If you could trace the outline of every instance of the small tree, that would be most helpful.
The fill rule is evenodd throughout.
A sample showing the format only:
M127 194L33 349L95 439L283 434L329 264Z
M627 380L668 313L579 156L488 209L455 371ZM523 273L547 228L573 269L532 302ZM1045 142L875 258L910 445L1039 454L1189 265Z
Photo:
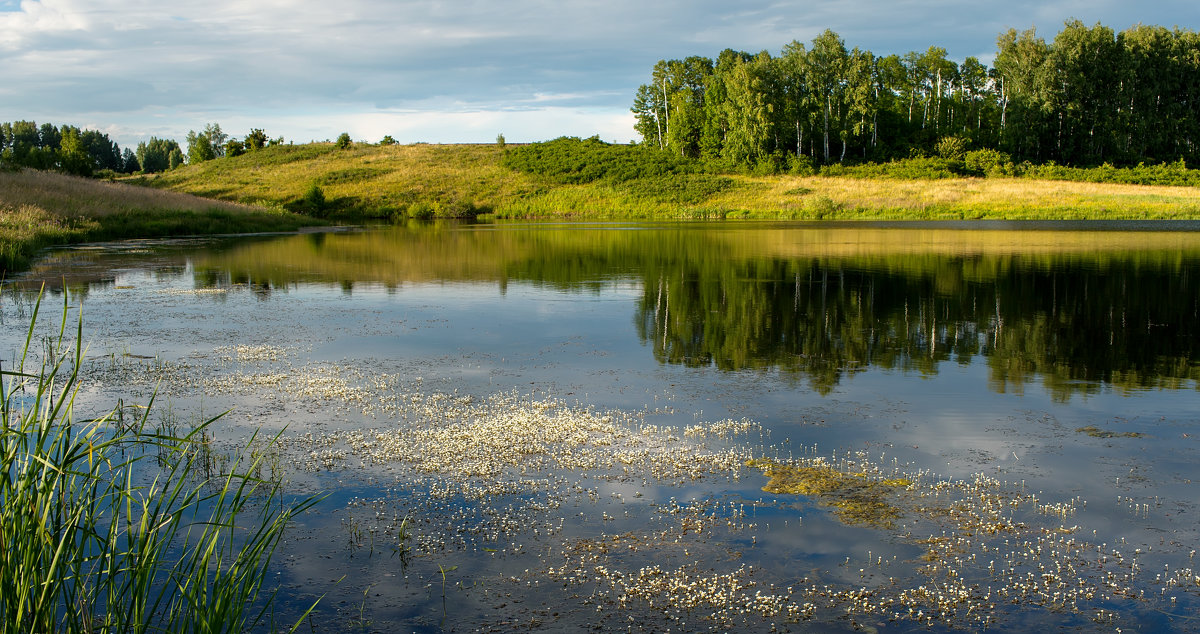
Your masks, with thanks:
M343 132L338 136L336 143L336 147L340 149L346 149L352 146L352 142L351 137L347 132Z
M497 135L496 139L496 143L499 147L504 148L506 144L506 141L504 136L502 133Z
M398 142L390 135L385 135L380 142L380 145L393 145Z
M323 217L326 211L327 201L322 188L314 182L308 189L300 201L299 208L301 212L314 217Z
M263 129L251 129L251 132L245 137L244 148L247 151L254 151L265 147L268 143L268 138Z
M225 156L228 157L233 157L241 155L245 153L246 147L243 142L235 139L231 139L225 142L224 148Z

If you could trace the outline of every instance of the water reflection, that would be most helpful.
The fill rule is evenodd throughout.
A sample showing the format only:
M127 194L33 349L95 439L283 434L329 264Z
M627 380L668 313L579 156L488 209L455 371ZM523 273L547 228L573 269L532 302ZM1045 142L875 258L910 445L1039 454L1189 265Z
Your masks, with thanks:
M987 363L991 390L1010 393L1038 380L1059 400L1111 387L1121 390L1194 388L1200 375L1195 329L1199 308L1193 280L1200 265L1200 233L1189 231L1113 231L1108 225L1045 225L980 229L947 228L943 225L485 225L425 224L365 231L254 238L165 246L126 245L115 251L96 249L69 252L74 288L112 282L86 277L93 270L110 276L126 262L153 260L160 275L190 274L200 289L245 285L263 299L306 283L332 285L351 295L357 288L382 286L392 293L411 284L461 282L507 285L514 281L571 293L599 293L614 279L636 282L643 291L632 312L638 335L661 363L736 371L751 369L777 371L826 394L845 377L870 367L933 374L945 363ZM44 270L61 270L62 260L43 263Z

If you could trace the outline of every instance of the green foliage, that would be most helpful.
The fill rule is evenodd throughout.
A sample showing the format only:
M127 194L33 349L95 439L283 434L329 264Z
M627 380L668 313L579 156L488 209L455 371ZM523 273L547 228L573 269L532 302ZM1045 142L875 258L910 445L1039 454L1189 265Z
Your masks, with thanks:
M900 180L936 180L954 178L964 175L963 162L941 158L913 158L882 163L870 163L853 166L835 164L823 166L820 170L821 176L841 176L853 178L870 179L876 178Z
M188 163L195 164L225 156L227 135L221 129L218 123L209 123L201 132L189 131L186 139L188 146L187 153Z
M253 151L261 149L267 146L269 142L268 138L263 129L254 128L248 133L244 140L244 149L247 151Z
M229 139L224 146L224 153L226 157L234 157L242 155L246 152L246 147L243 142L235 139Z
M964 168L967 172L979 176L1011 174L1013 170L1011 158L1008 154L992 149L985 149L969 151L963 156Z
M328 211L328 205L324 191L318 184L313 183L308 189L300 200L297 202L293 211L315 217L324 217Z
M182 152L178 144L173 140L159 139L151 136L150 141L139 143L136 152L136 158L142 170L147 173L163 172L169 169L173 169L182 163Z
M1200 170L1188 169L1183 159L1173 163L1153 165L1139 164L1133 167L1118 168L1106 163L1098 167L1088 168L1073 168L1052 164L1024 167L1022 175L1027 178L1086 182L1140 185L1158 185L1195 187L1200 186Z
M596 137L582 140L576 137L561 137L550 141L525 145L506 149L502 162L505 167L545 177L556 183L578 184L599 181L615 183L641 178L657 177L673 174L687 174L696 171L696 164L692 161L641 146L613 145L601 141Z
M968 151L969 145L969 141L961 136L947 136L940 138L935 147L935 151L938 156L944 159L955 161L963 161Z
M503 148L506 146L506 142L505 138L503 134L498 134L496 138L496 143L499 147Z
M73 407L81 365L82 317L73 344L66 339L68 306L64 305L58 335L44 342L49 354L38 366L30 357L40 302L34 308L24 350L14 370L0 372L0 452L5 476L0 484L0 632L235 632L256 625L275 595L262 596L269 562L290 520L319 501L315 497L285 502L280 485L257 478L263 458L262 447L233 456L227 470L213 471L206 429L215 418L182 435L148 427L148 412L128 421L122 406L92 421L76 419Z
M397 141L390 135L386 135L380 140L380 145L388 146L391 145L396 145Z
M349 149L352 145L352 140L350 136L347 132L342 132L338 137L335 144L338 149Z
M716 160L760 175L783 172L776 153L807 157L820 164L893 160L931 154L961 162L970 147L991 147L1009 154L1015 161L1086 166L1108 162L1118 166L1179 160L1200 161L1200 101L1193 96L1200 81L1200 34L1189 30L1137 25L1119 34L1099 24L1089 27L1073 19L1048 43L1032 31L1011 30L999 35L993 69L971 56L958 65L942 47L882 57L848 45L828 29L807 45L793 40L776 56L725 50L714 60L702 57L657 61L651 69L649 81L636 89L631 110L644 144L676 155Z
M75 175L88 176L99 170L120 171L125 167L121 148L105 134L94 130L85 130L69 125L56 126L47 122L39 126L34 121L18 121L10 123L0 123L0 163L13 167L26 167L42 170L55 170Z

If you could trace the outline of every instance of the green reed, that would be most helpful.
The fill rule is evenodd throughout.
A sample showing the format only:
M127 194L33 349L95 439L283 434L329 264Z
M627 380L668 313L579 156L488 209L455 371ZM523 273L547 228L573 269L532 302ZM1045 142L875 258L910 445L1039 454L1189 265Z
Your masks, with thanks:
M70 342L66 304L57 334L38 340L34 335L40 301L34 305L29 330L15 370L0 367L0 457L4 466L0 480L0 632L236 632L262 622L275 597L264 588L269 562L290 520L319 501L314 497L288 501L279 483L258 478L266 452L240 451L222 473L205 472L199 463L205 456L202 437L215 418L184 434L150 430L145 412L136 420L118 424L117 410L91 420L75 416L81 352L82 319ZM32 361L31 348L44 347L40 361Z

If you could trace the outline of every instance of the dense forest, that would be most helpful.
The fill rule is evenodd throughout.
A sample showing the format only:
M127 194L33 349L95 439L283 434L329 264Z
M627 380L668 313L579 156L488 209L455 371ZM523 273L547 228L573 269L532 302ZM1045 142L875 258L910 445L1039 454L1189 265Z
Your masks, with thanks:
M881 57L856 47L848 50L842 38L829 29L807 45L793 40L776 57L765 51L755 54L726 49L714 60L698 56L655 63L650 82L637 89L632 109L644 144L727 167L765 167L768 171L803 170L832 163L877 162L925 156L960 158L969 150L993 150L996 164L1010 161L1088 166L1196 161L1200 153L1200 34L1187 30L1138 25L1116 34L1110 27L1070 21L1050 43L1031 30L1001 33L991 69L972 56L956 64L943 48Z

